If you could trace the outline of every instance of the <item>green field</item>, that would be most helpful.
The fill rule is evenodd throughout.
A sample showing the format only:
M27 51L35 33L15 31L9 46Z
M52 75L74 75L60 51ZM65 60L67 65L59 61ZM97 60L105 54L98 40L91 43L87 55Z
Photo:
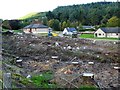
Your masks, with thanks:
M20 30L11 30L15 33L22 33L24 31ZM7 32L9 30L7 29L2 29L2 32Z
M94 38L94 34L82 34L81 33L80 38Z

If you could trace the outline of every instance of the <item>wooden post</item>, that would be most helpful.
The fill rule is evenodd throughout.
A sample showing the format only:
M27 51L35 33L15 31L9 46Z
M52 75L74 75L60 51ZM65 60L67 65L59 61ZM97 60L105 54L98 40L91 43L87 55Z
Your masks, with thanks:
M3 88L7 90L8 89L12 89L12 84L11 86L12 81L11 77L11 73L4 73L3 76Z

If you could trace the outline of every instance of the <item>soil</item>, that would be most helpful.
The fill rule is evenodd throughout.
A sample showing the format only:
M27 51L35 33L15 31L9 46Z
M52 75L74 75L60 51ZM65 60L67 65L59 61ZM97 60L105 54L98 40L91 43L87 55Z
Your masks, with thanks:
M33 75L38 75L45 71L49 71L49 70L54 72L54 78L49 82L57 83L60 87L67 88L78 88L82 85L97 85L100 87L107 88L114 87L118 87L119 85L118 78L119 80L119 70L113 68L116 66L119 67L120 60L119 58L120 52L118 52L119 50L119 41L115 41L95 40L76 38L60 37L43 37L45 36L38 37L34 35L29 34L25 34L21 35L16 34L14 35L3 35L3 41L2 45L3 49L2 48L3 60L3 68L5 72L17 73L25 77L29 74L32 76ZM93 73L94 75L93 81L90 77L85 77L81 75L84 73ZM16 62L16 57L18 57L22 60L21 64L17 63ZM75 64L71 62L78 62L78 64ZM94 62L93 64L89 64L88 62ZM55 57L56 55L56 58L52 58Z

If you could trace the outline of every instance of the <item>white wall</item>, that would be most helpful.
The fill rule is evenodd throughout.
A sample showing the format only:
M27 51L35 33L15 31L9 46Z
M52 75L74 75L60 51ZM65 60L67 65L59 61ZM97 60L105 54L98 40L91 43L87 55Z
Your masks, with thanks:
M40 28L36 29L32 29L33 31L33 33L48 33L48 28Z
M107 33L107 37L118 38L120 37L120 33L119 32L117 36L117 33Z
M63 30L63 34L68 34L68 32L66 28Z
M105 33L100 29L99 29L94 33L94 37L96 37L97 34L97 37L106 37L106 33Z
M48 28L38 28L36 29L32 29L32 33L48 33ZM29 31L31 30L29 29L24 29L22 30L26 33L31 33Z
M28 31L31 29L23 29L23 32L27 33L31 33Z
M63 34L68 35L72 35L72 32L68 32L66 28L63 30Z

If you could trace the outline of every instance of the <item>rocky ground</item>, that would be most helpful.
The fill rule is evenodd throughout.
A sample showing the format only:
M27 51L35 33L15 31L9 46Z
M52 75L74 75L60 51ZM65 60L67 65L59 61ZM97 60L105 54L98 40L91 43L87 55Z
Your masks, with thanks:
M118 78L119 80L119 69L115 69L115 67L119 67L119 62L120 64L119 57L120 54L119 49L119 42L117 41L113 41L93 40L76 38L56 37L38 37L34 35L25 35L27 34L20 35L14 34L16 35L3 35L3 47L2 51L3 61L3 66L4 72L8 72L17 74L21 75L25 77L28 75L37 75L41 73L42 72L47 71L49 70L54 72L54 78L49 82L53 82L59 84L59 86L68 88L71 87L78 87L81 85L87 84L88 82L83 82L85 77L81 77L83 73L93 73L94 75L94 80L89 80L89 85L90 84L96 84L100 87L103 88L118 87L119 85ZM23 61L20 63L16 63L16 58L18 57ZM21 87L26 87L28 86L21 85ZM91 65L90 61L91 62L93 63Z

